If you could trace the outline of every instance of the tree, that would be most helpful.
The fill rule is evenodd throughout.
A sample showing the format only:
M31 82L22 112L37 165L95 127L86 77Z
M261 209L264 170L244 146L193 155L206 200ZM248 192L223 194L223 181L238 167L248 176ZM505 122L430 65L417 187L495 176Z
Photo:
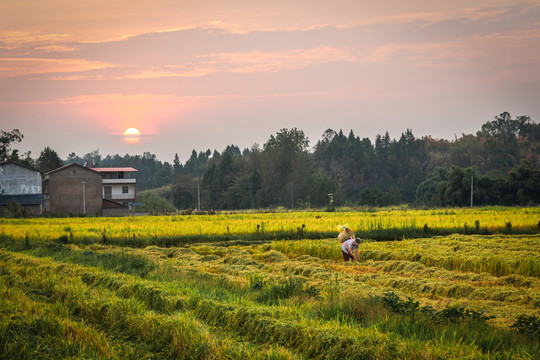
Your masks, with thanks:
M238 174L234 167L234 161L233 156L229 151L225 150L221 155L217 154L210 160L207 169L203 175L203 185L205 188L209 201L209 206L220 209L229 209L237 207L234 204L229 202L225 195L226 192L234 181Z
M172 193L173 203L176 208L181 209L192 209L196 207L196 195L195 191L196 185L191 175L189 174L182 174L177 176L176 184L173 189Z
M51 148L47 146L41 152L37 162L38 169L43 173L45 173L63 166L63 162L59 156L56 151L52 150Z
M192 152L191 156L186 162L183 168L183 174L190 174L194 177L198 177L205 172L206 166L211 154L211 152L209 149L205 152L200 151L198 155L194 149Z
M85 154L82 159L88 166L94 166L98 167L100 166L100 162L102 158L99 149L95 149L89 153Z
M230 155L234 157L242 155L241 154L241 152L238 146L234 145L228 145L225 150L225 152L229 153Z
M173 174L175 177L180 174L182 173L183 168L182 164L181 164L177 153L175 153L175 155L173 163Z
M434 171L427 176L426 180L419 184L416 191L416 202L421 205L434 206L432 207L443 206L444 200L444 193L447 185L448 177L448 169L441 167L436 167Z
M344 195L336 182L325 173L318 173L311 178L308 195L308 200L313 206L320 207L326 206L341 205L344 200Z
M475 174L473 168L463 168L456 166L452 166L447 176L448 180L446 188L444 192L444 206L466 206L470 204L471 186L471 177Z
M525 160L522 164L510 171L508 175L509 179L509 186L512 190L512 194L517 204L524 206L529 205L536 205L540 203L540 170L532 168L531 164Z
M493 121L487 122L481 126L481 130L477 132L477 137L493 137L501 140L505 143L515 141L519 134L524 131L526 124L530 123L530 116L520 116L513 120L508 112L502 112L499 116L495 116Z
M513 120L508 112L502 112L499 116L495 116L494 120L483 124L481 130L477 132L477 136L483 141L490 158L490 172L492 175L503 176L511 169L519 164L520 160L520 154L518 138L520 135L524 135L529 128L530 120L529 116L520 116Z
M308 152L309 140L301 130L294 128L292 129L281 129L275 136L271 135L270 139L264 144L263 149L262 160L260 166L261 184L260 195L263 206L284 205L294 206L294 198L305 199L308 183L313 173L313 166L312 159Z
M15 129L10 132L0 131L0 163L10 160L11 152L10 152L12 143L21 142L24 136L20 132L18 129Z
M448 164L463 167L469 167L473 166L483 172L489 171L491 165L490 160L491 160L489 151L486 145L486 139L479 138L472 135L465 135L465 134L453 143L448 152Z
M254 198L256 190L256 182L253 181L253 175L245 173L235 178L231 184L228 188L223 194L223 196L225 203L229 209L248 209L254 207Z

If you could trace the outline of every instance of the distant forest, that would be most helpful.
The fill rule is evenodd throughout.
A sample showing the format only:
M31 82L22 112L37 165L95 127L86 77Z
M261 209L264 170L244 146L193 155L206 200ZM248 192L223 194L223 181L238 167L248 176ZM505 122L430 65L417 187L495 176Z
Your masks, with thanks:
M540 126L527 116L513 117L505 112L482 125L475 135L464 135L453 140L435 139L429 136L416 138L408 128L398 139L391 139L388 133L376 136L374 141L355 135L351 129L347 135L341 130L327 129L311 150L309 140L301 129L281 129L261 147L257 144L242 150L237 145L229 145L222 151L192 151L190 158L182 165L177 154L172 163L159 161L154 154L101 156L98 149L82 156L71 153L63 163L93 164L97 166L129 166L137 169L138 190L166 187L161 193L178 209L195 209L198 205L198 192L202 209L225 210L280 207L291 208L331 208L347 205L383 206L406 203L418 206L469 206L471 202L471 181L474 189L473 205L539 205L540 199ZM39 159L30 164L45 172L49 157L43 151ZM21 161L32 162L29 156ZM48 147L44 151L55 152Z

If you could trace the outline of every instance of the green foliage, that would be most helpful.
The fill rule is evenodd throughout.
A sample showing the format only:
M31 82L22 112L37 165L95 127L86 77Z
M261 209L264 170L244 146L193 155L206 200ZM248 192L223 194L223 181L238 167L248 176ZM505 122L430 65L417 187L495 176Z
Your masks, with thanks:
M0 130L0 164L5 162L11 159L12 155L10 150L13 143L21 142L24 136L18 129L15 129L9 132Z
M477 132L477 137L496 138L502 140L503 143L507 143L516 140L519 134L523 132L526 124L530 123L530 117L526 116L520 116L514 120L508 112L504 112L499 115L494 117L495 120L483 124L481 130Z
M63 162L56 151L53 150L48 146L42 150L38 159L37 160L37 166L40 172L45 173L63 166Z
M342 191L336 181L325 173L320 172L311 178L309 188L308 200L314 207L322 207L327 206L330 208L344 204L345 199Z
M173 187L171 197L172 195L172 201L175 207L179 209L192 209L197 208L197 185L194 181L191 175L179 174L181 175L177 175L176 185Z
M298 199L306 199L308 193L309 183L314 171L312 159L308 152L309 141L302 130L294 129L282 129L275 135L271 135L269 140L264 145L261 157L261 162L258 170L261 180L261 186L257 193L259 206L265 207L272 206L285 206L288 208L294 208L294 203L299 204Z
M383 305L393 312L399 314L405 314L411 316L411 320L416 312L427 316L431 319L438 321L447 321L456 323L464 321L483 322L495 318L495 316L489 315L485 315L483 310L478 311L467 309L463 306L449 306L439 311L428 305L426 306L420 307L419 302L417 301L411 296L406 300L402 300L398 295L391 291L387 291L381 296L376 296L375 300Z
M257 301L268 304L275 304L282 300L287 299L293 296L300 296L305 293L304 290L304 281L298 278L290 277L285 281L275 284L266 284L261 290L256 299ZM308 290L312 294L316 292L312 289Z
M419 184L416 195L417 204L429 206L465 206L470 205L471 189L471 178L473 178L473 204L477 206L498 204L509 205L519 205L526 206L540 203L540 170L533 169L529 162L525 162L511 170L506 178L492 178L488 176L480 176L471 168L463 168L454 166L450 169L437 168L429 175L425 181Z
M29 215L26 209L18 202L13 198L12 198L7 201L6 205L2 208L0 208L0 216L7 218L23 218L29 216ZM2 195L0 196L4 196L6 195ZM9 199L9 196L5 196L8 197Z
M395 205L401 203L402 198L399 189L393 186L386 192L385 192L377 188L370 188L363 190L360 194L359 204L363 205L374 206L380 206L382 207L391 205Z
M536 337L540 338L540 319L535 315L525 316L527 315L520 315L516 321L511 327L520 333L530 335L536 336Z
M143 205L138 207L140 209L167 210L170 211L175 210L174 206L165 198L161 196L154 191L148 190L149 191L144 191L138 194L138 199L136 200L140 203L143 203Z
M256 291L259 290L263 290L266 286L267 285L266 281L262 275L258 274L251 274L249 278L249 288Z

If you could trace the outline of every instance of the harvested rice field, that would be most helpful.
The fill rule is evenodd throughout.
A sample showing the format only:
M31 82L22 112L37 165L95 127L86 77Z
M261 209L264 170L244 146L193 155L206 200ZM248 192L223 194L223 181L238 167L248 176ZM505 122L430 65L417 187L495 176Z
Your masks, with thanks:
M408 211L398 210L346 213L314 213L226 214L214 216L174 216L127 218L0 219L0 359L51 359L74 358L127 359L539 359L540 349L540 210L535 208L503 208L497 209ZM358 262L343 262L337 226L347 223L361 238Z

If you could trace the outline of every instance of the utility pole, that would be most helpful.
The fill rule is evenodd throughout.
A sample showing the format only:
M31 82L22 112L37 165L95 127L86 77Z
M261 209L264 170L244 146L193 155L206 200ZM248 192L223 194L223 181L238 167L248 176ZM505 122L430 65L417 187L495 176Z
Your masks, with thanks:
M86 215L85 196L85 186L86 182L84 181L82 181L83 198L83 214Z

